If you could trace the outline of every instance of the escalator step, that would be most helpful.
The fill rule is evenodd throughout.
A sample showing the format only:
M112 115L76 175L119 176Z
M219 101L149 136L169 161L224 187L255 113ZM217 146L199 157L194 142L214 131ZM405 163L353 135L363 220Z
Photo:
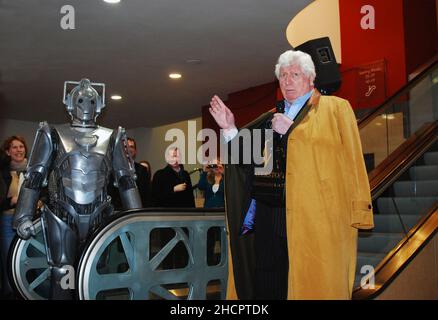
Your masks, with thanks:
M403 198L399 197L392 198L388 197L381 197L377 199L377 207L378 211L381 215L392 214L398 214L394 205L393 198L400 214L405 215L419 215L424 214L438 201L438 197L407 197Z
M394 190L396 196L401 197L413 197L417 196L419 197L438 196L438 180L431 180L427 181L399 181L395 182L393 186Z
M405 236L404 229L402 223L407 231L416 225L427 211L438 201L438 151L424 153L423 160L425 165L416 166L409 168L409 176L413 181L397 181L393 185L394 198L388 197L381 197L377 199L376 204L377 208L374 218L375 228L371 231L363 231L359 232L357 262L354 288L359 287L361 279L369 273L369 268L361 269L367 266L376 267L384 258ZM408 178L406 174L403 179Z
M396 246L400 240L404 237L404 233L391 233L369 232L360 232L358 239L358 251L362 252L375 253L382 253L386 254Z
M438 165L438 152L428 152L424 154L424 161L426 165Z
M421 217L420 215L400 215L400 217L395 214L387 214L383 215L377 214L374 217L374 222L375 228L374 226L373 232L380 232L385 233L383 232L394 233L400 233L404 232L400 219L402 219L404 225L407 231L408 231L417 224Z
M383 259L386 255L387 254L379 253L374 253L358 252L357 257L357 262L356 273L360 274L361 270L363 266L371 266L375 268Z
M438 165L428 165L426 166L416 166L409 169L409 173L412 180L438 180Z

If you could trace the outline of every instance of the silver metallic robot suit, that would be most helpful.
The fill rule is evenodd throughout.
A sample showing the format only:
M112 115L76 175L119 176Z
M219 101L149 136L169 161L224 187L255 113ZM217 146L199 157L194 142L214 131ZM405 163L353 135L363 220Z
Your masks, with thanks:
M20 238L26 239L35 234L32 220L42 188L48 185L49 199L42 209L41 219L49 264L51 268L51 299L72 299L71 290L63 290L61 281L71 267L75 266L81 247L94 230L101 225L104 219L113 213L113 208L106 190L112 172L119 191L124 209L142 208L141 201L136 185L133 162L126 149L126 133L120 126L117 131L98 126L95 121L104 106L105 85L92 83L87 79L82 79L79 83L67 81L64 85L64 94L63 101L72 120L71 124L50 126L45 122L41 123L36 135L23 185L21 189L14 219L14 225ZM103 100L92 86L103 86ZM78 84L66 95L67 85Z

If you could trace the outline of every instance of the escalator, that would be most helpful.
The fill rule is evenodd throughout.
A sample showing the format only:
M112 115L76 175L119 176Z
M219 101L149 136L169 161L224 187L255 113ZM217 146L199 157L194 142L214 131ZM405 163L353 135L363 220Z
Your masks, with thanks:
M353 295L353 299L438 299L438 121L438 64L436 60L432 65L414 79L386 102L358 123L369 176L373 202L375 227L371 231L359 231L356 275Z

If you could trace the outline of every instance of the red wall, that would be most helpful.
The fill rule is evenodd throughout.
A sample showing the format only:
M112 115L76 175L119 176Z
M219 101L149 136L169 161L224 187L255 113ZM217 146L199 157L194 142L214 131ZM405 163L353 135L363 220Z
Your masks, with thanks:
M341 71L343 75L343 83L340 89L336 94L349 100L354 109L358 107L357 78L355 74L355 68L364 65L377 61L382 60L386 61L386 88L383 96L382 101L373 100L373 104L383 102L385 96L388 97L392 95L406 83L405 47L403 15L403 0L339 0L340 20L342 58ZM375 29L362 30L360 22L364 14L361 13L361 7L365 5L370 5L374 7L375 11ZM374 105L366 107L376 107Z
M229 94L228 100L224 101L234 114L237 127L241 127L253 120L263 113L275 107L275 103L277 99L277 91L278 85L276 81L270 83L254 87L234 93ZM208 111L209 105L202 107L203 128L211 128L215 130L219 129ZM223 99L226 97L220 97Z
M404 0L404 14L406 61L407 74L411 74L419 67L435 56L438 52L438 42L436 10L436 0L421 0L421 6L418 0Z

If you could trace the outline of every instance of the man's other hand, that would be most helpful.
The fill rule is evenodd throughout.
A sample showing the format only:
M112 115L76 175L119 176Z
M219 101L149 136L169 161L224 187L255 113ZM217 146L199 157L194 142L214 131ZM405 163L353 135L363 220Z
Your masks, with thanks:
M286 134L288 130L293 123L293 120L292 120L288 117L282 113L275 113L272 120L272 129L276 132L280 134Z

